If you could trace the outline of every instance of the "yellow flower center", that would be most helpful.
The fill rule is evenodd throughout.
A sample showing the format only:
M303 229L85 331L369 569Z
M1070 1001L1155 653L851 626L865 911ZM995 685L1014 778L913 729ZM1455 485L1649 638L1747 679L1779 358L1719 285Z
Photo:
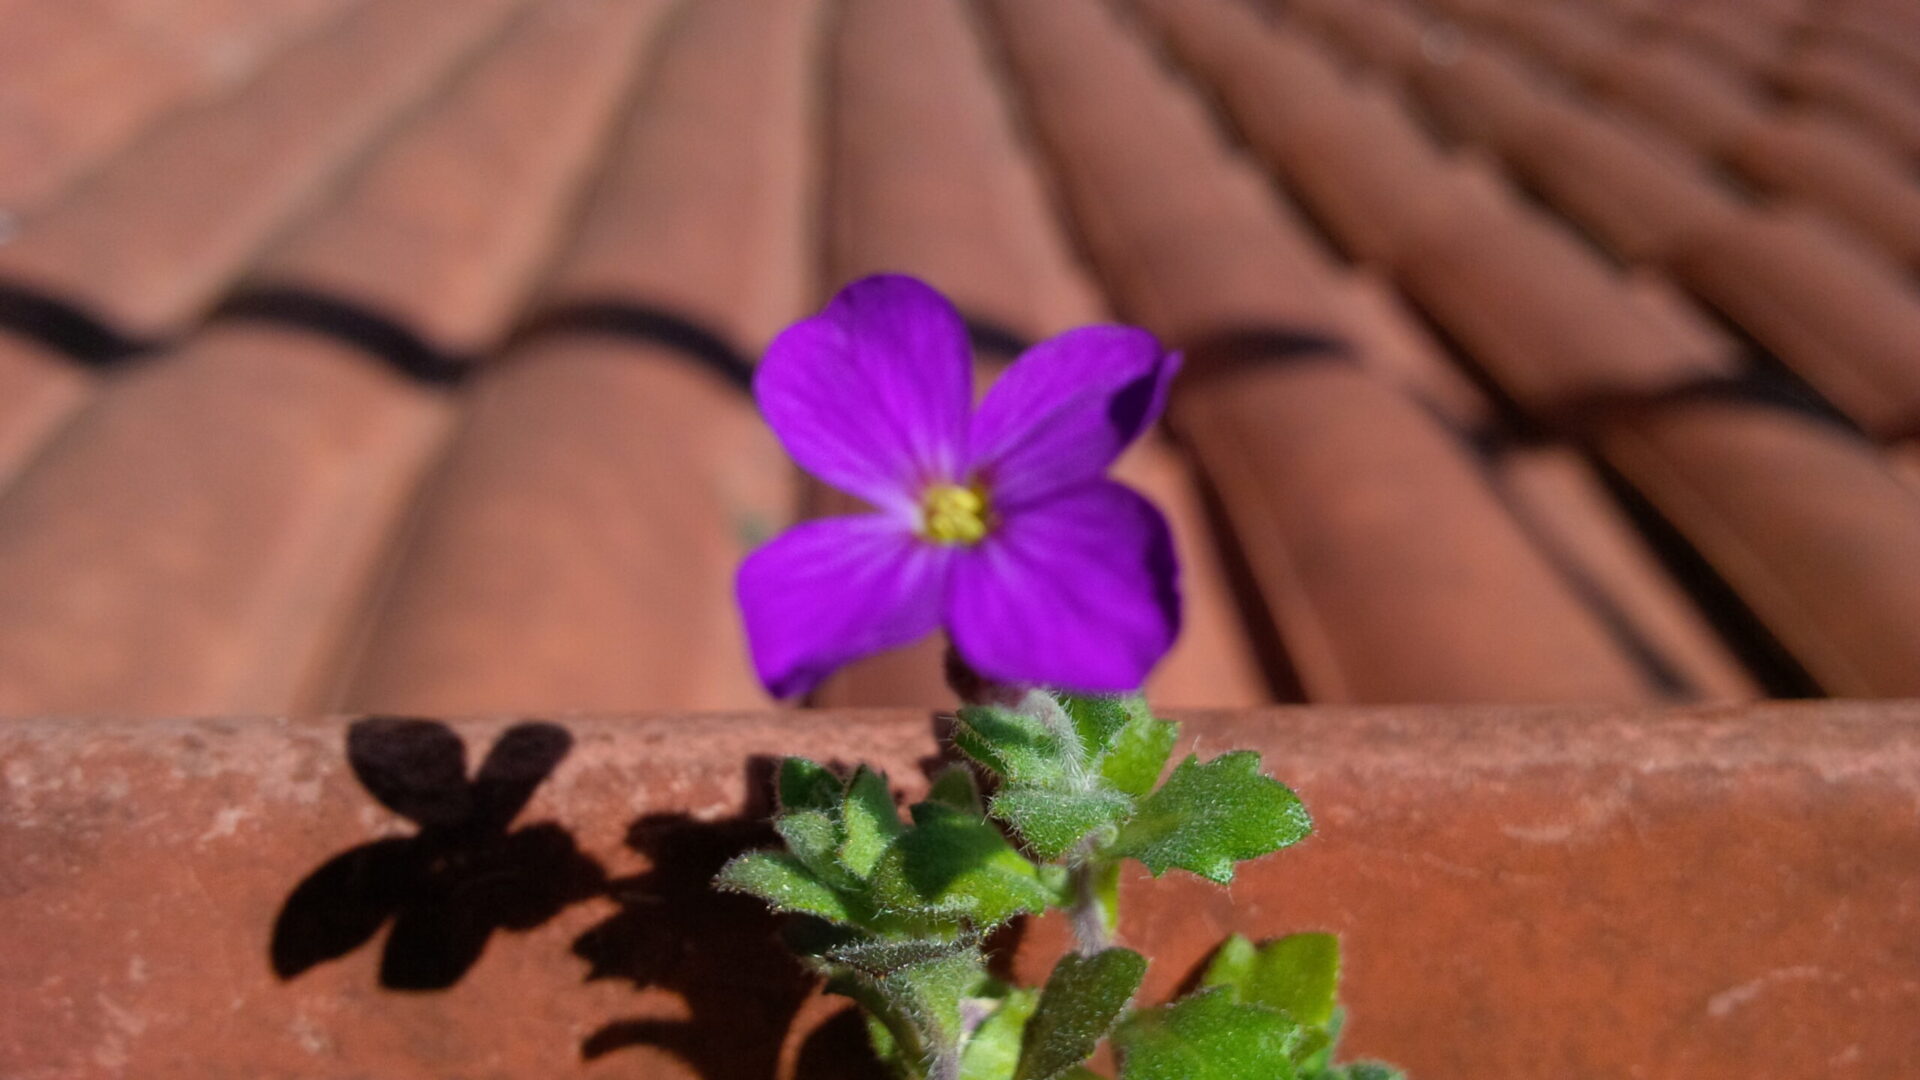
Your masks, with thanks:
M983 539L990 529L991 521L986 493L977 487L951 484L936 484L927 489L922 502L922 519L920 535L935 543L972 545Z

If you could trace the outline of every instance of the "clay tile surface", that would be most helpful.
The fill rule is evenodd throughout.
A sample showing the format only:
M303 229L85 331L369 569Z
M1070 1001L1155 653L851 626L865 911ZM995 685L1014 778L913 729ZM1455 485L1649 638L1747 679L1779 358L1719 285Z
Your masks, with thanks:
M771 948L771 922L704 889L718 859L765 838L753 754L874 758L911 790L947 689L939 636L856 665L779 710L754 678L731 593L739 560L796 519L863 509L800 474L758 414L749 384L766 342L858 275L908 271L947 291L968 319L983 385L1029 344L1090 321L1142 324L1186 356L1164 422L1114 468L1167 513L1183 557L1186 630L1146 689L1209 748L1242 742L1284 757L1325 835L1220 894L1173 877L1149 886L1124 933L1171 949L1147 993L1165 995L1225 930L1339 929L1351 943L1352 1044L1434 1080L1488 1076L1903 1077L1915 1070L1914 714L1904 703L1769 704L1764 698L1920 699L1920 13L1898 0L727 0L0 0L0 852L0 1076L846 1076L846 1020ZM355 784L355 742L402 732L458 757L550 765L523 825L536 871L459 955L414 947L443 895L401 898L390 936L318 943L342 869L419 852ZM683 943L699 935L740 975L702 976ZM1020 964L1039 972L1061 928L1033 926ZM333 712L567 721L345 721Z
M98 712L119 695L143 697L155 711L209 713L297 708L309 702L345 640L385 549L452 418L452 404L405 369L507 328L512 300L538 270L564 205L592 162L644 28L663 6L650 0L582 0L537 8L368 162L336 204L289 238L269 272L293 273L401 218L421 240L400 260L361 275L362 292L292 291L270 276L242 309L107 385L0 499L0 593L5 595L3 707L12 712ZM424 307L439 319L398 323Z
M263 245L317 199L380 131L442 82L457 63L500 26L518 0L484 0L452 5L433 0L379 0L278 58L239 91L163 120L44 211L23 222L0 251L0 283L73 309L109 336L141 342L178 332L213 302Z
M1091 320L1133 320L1188 353L1166 426L1119 465L1172 518L1188 568L1188 634L1152 686L1172 703L1242 706L1272 700L1628 700L1902 692L1881 651L1916 631L1896 566L1917 514L1900 479L1920 428L1920 194L1905 130L1920 93L1915 16L1898 3L1437 0L1110 0L791 4L769 18L747 0L291 0L269 8L230 0L0 0L0 629L0 711L148 715L339 708L436 713L761 705L729 599L733 566L797 516L843 511L787 463L745 392L764 342L854 276L889 269L921 274L952 295L969 318L985 380L1029 343ZM821 705L949 703L932 639L827 684ZM1773 478L1814 462L1834 479L1818 503ZM1628 457L1626 430L1661 432L1659 457ZM1874 522L1852 546L1820 519ZM1797 431L1762 405L1825 425Z
M740 560L797 519L862 510L797 471L755 408L751 375L769 339L860 274L908 271L947 291L968 319L982 387L1031 343L1091 321L1138 323L1186 355L1162 424L1114 467L1168 516L1183 560L1184 634L1146 689L1184 717L1191 746L1266 750L1309 801L1322 835L1222 892L1140 879L1123 936L1165 948L1146 995L1165 997L1227 929L1345 933L1353 1047L1437 1080L1499 1076L1876 1078L1920 1073L1913 881L1919 716L1902 701L1920 693L1920 15L1903 0L0 0L0 950L0 1077L849 1076L861 1035L773 946L773 920L705 888L720 860L765 840L767 754L875 760L912 794L950 692L938 636L847 668L803 701L772 703L754 675L731 592ZM531 792L525 815L445 859L379 803L382 751L432 752L455 805ZM1029 927L1015 967L1042 975L1064 938L1050 921ZM406 878L411 890L363 911L352 882Z
M764 790L742 763L782 753L874 762L912 796L925 790L916 764L933 746L924 712L854 712L818 716L652 714L563 721L36 721L0 728L6 864L0 896L0 1073L153 1078L579 1076L842 1078L860 1073L835 1000L814 998L755 901L711 893L706 880L735 851L769 842ZM1911 868L1920 855L1912 814L1920 751L1913 705L1834 703L1654 714L1597 708L1332 710L1304 709L1185 714L1181 750L1247 745L1278 761L1318 819L1313 840L1243 871L1230 892L1180 874L1126 880L1122 939L1156 955L1142 1000L1164 1001L1230 930L1262 938L1311 926L1342 934L1348 1048L1435 1078L1562 1075L1737 1080L1755 1076L1903 1076L1919 1056ZM423 865L435 851L416 823L379 805L383 766L411 750L442 765L444 806L407 806L415 819L444 822L464 804L497 812L501 786L525 787L518 820L470 837L390 898L355 887L378 867ZM1041 978L1062 950L1063 928L1044 921L1025 934L1017 974ZM492 768L496 783L465 782L469 767Z
M611 710L639 697L684 708L741 708L766 703L747 663L736 619L724 601L735 566L756 540L786 526L796 509L792 470L740 387L746 356L781 321L799 313L800 215L803 176L783 142L812 105L802 91L820 10L813 5L784 5L780 19L762 17L756 0L721 0L685 13L664 30L600 185L537 308L534 333L477 372L461 430L447 450L343 680L338 700L351 708L420 713L519 707ZM698 226L731 223L756 246L740 253L713 246ZM620 266L609 255L608 235L640 244ZM676 178L662 162L698 162Z

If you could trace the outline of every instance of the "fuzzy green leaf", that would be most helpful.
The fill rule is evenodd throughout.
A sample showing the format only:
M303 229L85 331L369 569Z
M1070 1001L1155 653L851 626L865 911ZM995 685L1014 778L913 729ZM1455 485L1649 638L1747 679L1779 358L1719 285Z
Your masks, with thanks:
M875 899L885 908L965 918L982 929L1002 923L1017 914L1044 910L1054 895L1040 879L1034 865L1018 853L989 821L939 804L921 803L912 808L916 826L903 834L877 866L872 878Z
M816 877L794 856L785 852L759 851L742 855L723 866L714 883L720 890L746 893L759 897L776 910L809 914L835 922L850 922L854 916L838 893Z
M782 814L774 820L774 826L789 851L815 875L837 887L851 886L855 881L837 861L837 852L843 838L839 825L826 813L813 810L800 810Z
M1015 1080L1053 1080L1085 1061L1114 1025L1138 989L1147 967L1145 957L1124 948L1111 948L1088 957L1070 953L1059 961L1049 979L1028 1029Z
M1141 801L1135 814L1122 828L1113 852L1141 860L1156 876L1176 866L1222 884L1232 881L1235 861L1259 857L1299 841L1310 833L1311 823L1303 804L1289 789L1259 772L1259 755L1248 750L1226 754L1202 766L1193 755L1180 764L1161 788Z
M962 811L978 815L984 813L979 787L971 770L962 765L952 765L935 776L929 790L927 801L943 804Z
M1062 744L1061 735L1041 720L1027 713L997 706L972 706L960 709L953 735L954 743L963 753L1008 782L1041 783L1064 783L1070 773L1069 762L1077 750ZM1044 699L1030 698L1036 704L1042 704Z
M884 775L862 766L848 783L842 811L843 838L838 859L849 871L865 879L896 838L905 831Z
M781 760L777 782L777 788L780 808L785 811L814 810L831 813L837 811L841 803L844 783L824 766L803 758L788 757Z
M1236 1003L1225 989L1211 989L1163 1007L1134 1013L1114 1032L1113 1042L1121 1063L1119 1080L1294 1080L1297 1074L1290 1055L1299 1029L1281 1014L1261 1007Z
M1257 947L1238 934L1224 943L1207 970L1202 984L1228 986L1237 1000L1280 1010L1302 1025L1325 1029L1333 1020L1339 967L1338 939L1328 933L1303 933L1286 936Z
M1123 820L1133 810L1133 800L1119 792L1104 788L1077 790L1019 783L1005 788L990 803L993 815L1011 826L1030 849L1042 859L1057 859L1092 831Z
M1017 989L1008 992L997 1004L993 1012L977 1027L969 1038L962 1054L960 1080L1012 1080L1021 1050L1024 1031L1039 999L1037 990Z
M1118 733L1100 763L1101 777L1114 788L1137 798L1145 796L1158 781L1178 736L1179 724L1156 719L1149 714L1139 714Z
M860 938L825 950L821 955L821 959L877 977L908 967L930 963L963 953L972 954L976 949L971 940L948 938L921 938L902 940Z
M1086 760L1096 760L1110 749L1118 735L1129 727L1154 719L1143 696L1138 694L1122 695L1076 695L1063 693L1058 695L1059 703L1071 720Z
M971 949L929 962L899 969L875 980L874 984L884 998L905 1013L919 1029L929 1036L926 1041L931 1045L949 1045L960 1036L963 1027L961 1000L972 995L982 978L982 960L977 951Z

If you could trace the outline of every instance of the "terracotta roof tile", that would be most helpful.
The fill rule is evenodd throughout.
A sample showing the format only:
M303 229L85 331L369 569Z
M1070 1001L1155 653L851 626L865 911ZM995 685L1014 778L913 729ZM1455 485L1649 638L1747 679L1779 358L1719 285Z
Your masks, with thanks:
M1492 467L1499 491L1542 544L1585 589L1636 647L1659 681L1677 697L1732 701L1760 697L1760 688L1698 607L1665 570L1656 553L1610 496L1598 475L1579 454L1564 446L1519 444L1496 451Z
M190 102L234 90L283 48L364 0L291 0L266 6L227 0L148 2L43 3L36 0L18 0L0 10L8 31L0 41L0 210L18 218L28 215L159 117Z
M49 435L85 399L93 381L89 372L54 351L24 339L0 335L0 491L4 488Z
M1893 72L1880 70L1877 65L1860 63L1849 50L1814 44L1796 51L1772 72L1772 81L1783 93L1841 116L1878 139L1885 147L1911 163L1920 159L1920 94Z
M1411 8L1396 2L1358 2L1354 0L1292 0L1284 6L1286 16L1316 29L1345 52L1372 64L1392 70L1405 70L1417 64L1431 48L1425 23Z
M284 709L312 700L328 660L360 609L360 593L451 418L451 403L396 371L416 346L431 354L506 323L504 313L479 310L474 299L500 304L537 269L558 214L598 145L591 117L606 118L645 24L662 5L649 0L590 0L538 9L367 166L338 206L289 239L283 267L300 267L302 256L402 213L421 238L402 277L370 279L379 292L342 296L279 293L278 306L248 308L246 318L217 325L110 385L0 504L1 615L0 712L103 711L114 700L139 700L155 711L213 713ZM495 156L501 167L418 176L453 144L484 152L495 129L520 124L514 143L547 165L522 173L515 155ZM424 325L395 356L379 304L403 311L430 309L448 322Z
M1181 753L1247 745L1277 763L1317 816L1313 841L1245 869L1229 891L1181 874L1127 879L1125 940L1157 957L1142 999L1161 1002L1232 931L1263 937L1309 925L1341 934L1349 1053L1395 1061L1419 1077L1670 1074L1677 1059L1693 1078L1900 1074L1920 1052L1914 1026L1912 868L1920 852L1910 815L1920 764L1911 704L1822 703L1656 713L1612 709L1282 710L1184 714ZM779 715L628 714L563 721L573 751L533 793L519 834L558 853L528 892L555 915L498 935L450 992L382 990L379 940L283 979L264 961L274 913L331 893L313 872L373 843L402 844L412 828L373 802L341 751L347 722L13 722L0 731L0 751L18 792L0 824L0 844L16 858L0 919L9 964L0 985L0 1071L98 1072L98 1053L111 1049L130 1074L165 1075L189 1060L197 1074L263 1077L551 1075L557 1068L681 1080L714 1076L719 1068L788 1077L812 1032L843 1006L811 998L763 910L706 888L713 867L740 848L764 843L757 786L741 782L741 761L787 754L874 762L918 798L920 762L932 747L925 712L825 713L804 724ZM1015 974L1034 984L1060 955L1064 927L1049 919L1028 925ZM497 744L509 721L463 721L433 729L473 761ZM587 859L625 887L577 904L579 866ZM682 962L689 940L724 964ZM824 1075L848 1076L847 1058L824 1054Z
M1669 43L1629 40L1588 74L1593 91L1613 105L1647 121L1703 154L1721 152L1765 123L1763 104L1743 87L1738 79L1697 62L1685 48Z
M692 8L670 21L610 169L559 264L529 339L478 373L463 424L420 504L371 626L338 700L347 707L393 711L486 710L506 700L544 709L610 709L630 700L670 701L687 708L739 708L766 701L749 668L728 598L735 566L749 548L790 523L798 498L791 467L740 388L746 350L798 311L800 231L801 172L782 148L809 104L804 93L816 6L783 4L780 18L767 17L756 0L721 0ZM739 230L745 251L711 243L721 230ZM659 163L699 162L681 174ZM618 262L610 239L630 244Z
M482 0L454 5L434 0L380 0L361 9L328 32L280 57L246 92L172 119L25 226L0 251L0 282L74 308L114 336L141 342L178 333L213 302L265 242L324 194L327 183L403 110L436 87L460 59L478 46L520 0Z
M1862 461L1898 477L1920 418L1920 200L1901 126L1920 102L1920 22L1899 0L1554 0L1251 0L797 5L770 21L746 0L496 0L452 6L408 0L87 0L0 0L0 143L34 148L0 163L0 206L17 210L0 265L0 547L18 556L0 571L0 630L55 656L100 679L94 697L57 698L58 665L0 679L0 700L141 711L338 702L421 711L758 702L724 599L733 562L804 501L738 385L765 339L848 277L889 267L924 274L958 298L987 358L1113 311L1189 350L1191 376L1170 412L1181 439L1149 442L1121 468L1170 510L1189 560L1190 634L1154 684L1167 700L1230 704L1289 696L1672 696L1770 691L1890 687L1865 635L1778 599L1827 590L1864 609L1885 640L1903 640L1897 587L1863 602L1879 565L1808 525L1790 553L1762 514L1703 516L1697 504L1795 499L1708 452L1821 462L1852 500L1891 498ZM1433 659L1488 642L1434 644L1448 619L1477 620L1447 578L1492 582L1529 666ZM1853 449L1692 412L1771 388L1854 423L1819 429ZM946 700L927 652L862 669L821 695L826 702ZM1626 423L1671 411L1690 479L1617 460ZM1869 550L1898 547L1900 511L1880 505ZM1810 585L1799 550L1846 568ZM100 362L158 345L146 363Z
M1877 247L1912 270L1920 270L1920 191L1908 166L1838 122L1816 114L1785 113L1729 150L1729 161L1744 177L1774 193L1801 199L1851 228L1856 238Z
M1158 153L1156 138L1182 148L1205 142L1205 132L1177 131L1186 118L1166 113L1153 124L1123 96L1098 109L1054 96L1060 69L1131 64L1137 48L1091 4L1028 6L1009 1L992 7L1057 168L1081 179L1070 187L1074 212L1105 217L1107 228L1090 236L1092 257L1103 273L1129 281L1142 318L1206 340L1208 323L1234 328L1240 366L1192 382L1174 401L1172 417L1224 506L1303 691L1313 700L1522 700L1539 697L1634 699L1654 692L1497 501L1465 450L1405 395L1377 376L1339 362L1357 345L1322 304L1317 327L1291 314L1298 294L1269 293L1263 310L1250 302L1224 323L1207 290L1244 277L1247 267L1299 244L1272 202L1242 196L1238 169L1218 142L1202 156ZM1219 190L1209 218L1186 222L1190 262L1169 263L1153 241L1165 171L1177 168L1194 191ZM1484 589L1483 611L1502 614L1445 644L1422 631L1422 620L1466 617L1447 597L1455 589ZM1320 278L1322 291L1336 288L1318 257L1301 253L1289 273L1303 284ZM1093 164L1084 152L1126 133L1139 153ZM1194 8L1165 4L1155 14L1170 22Z
M1870 431L1885 436L1910 434L1920 422L1920 366L1914 346L1920 339L1920 297L1898 270L1806 214L1778 211L1725 223L1694 235L1672 254L1673 273L1734 321L1829 400Z
M1625 410L1596 429L1599 451L1737 592L1747 607L1826 692L1844 696L1911 696L1920 692L1920 671L1910 661L1920 645L1920 565L1911 555L1920 548L1920 497L1902 484L1868 444L1832 422L1793 408L1735 397L1700 396Z

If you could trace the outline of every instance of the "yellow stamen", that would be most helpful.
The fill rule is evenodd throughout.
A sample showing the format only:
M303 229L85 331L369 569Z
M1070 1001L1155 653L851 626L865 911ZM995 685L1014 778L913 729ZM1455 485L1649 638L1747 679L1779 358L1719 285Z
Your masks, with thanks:
M972 545L983 539L990 529L991 519L985 492L977 487L948 484L936 484L927 489L922 502L922 519L920 535L935 543Z

